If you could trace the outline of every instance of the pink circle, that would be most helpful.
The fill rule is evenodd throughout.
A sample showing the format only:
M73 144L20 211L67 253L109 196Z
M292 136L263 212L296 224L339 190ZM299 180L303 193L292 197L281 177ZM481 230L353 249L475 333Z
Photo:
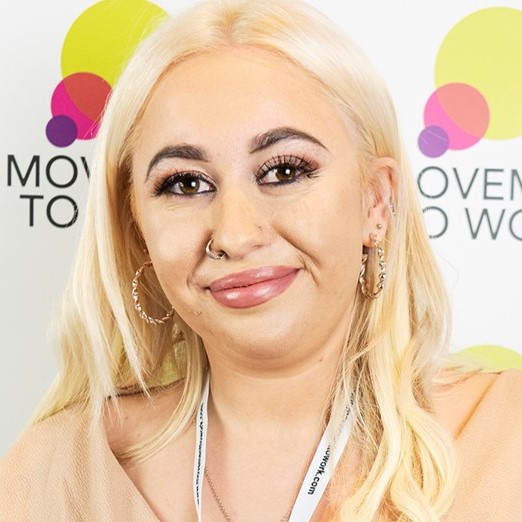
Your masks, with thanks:
M435 126L445 130L449 140L449 150L461 150L470 147L476 143L485 135L489 122L489 109L486 101L482 94L472 86L461 83L453 83L442 86L431 95L426 104L424 114L424 120L426 127Z
M63 79L54 90L51 101L51 111L54 116L68 116L76 125L78 133L78 139L91 139L95 137L98 131L102 110L111 91L110 85L104 80L96 75L89 73L76 73Z

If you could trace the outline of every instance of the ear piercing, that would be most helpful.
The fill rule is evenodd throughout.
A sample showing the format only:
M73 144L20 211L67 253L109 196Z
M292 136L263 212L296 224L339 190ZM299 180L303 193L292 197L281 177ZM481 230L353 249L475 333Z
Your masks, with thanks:
M369 237L374 249L375 249L378 258L379 270L378 279L374 290L369 289L366 279L367 262L369 257L368 253L363 254L361 267L359 275L359 281L361 290L364 296L368 299L376 299L383 291L387 274L386 273L386 268L385 253L375 234L371 233Z

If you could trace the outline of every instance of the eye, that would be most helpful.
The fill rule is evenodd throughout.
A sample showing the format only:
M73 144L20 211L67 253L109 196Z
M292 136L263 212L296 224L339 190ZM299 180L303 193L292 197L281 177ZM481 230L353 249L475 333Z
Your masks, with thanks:
M303 176L312 177L317 167L314 163L302 157L289 155L274 157L261 166L257 179L258 183L264 185L283 185L299 181Z
M214 192L215 190L213 183L205 179L200 173L178 173L168 177L160 182L159 186L155 189L155 193L158 197L163 194L182 196L194 196Z

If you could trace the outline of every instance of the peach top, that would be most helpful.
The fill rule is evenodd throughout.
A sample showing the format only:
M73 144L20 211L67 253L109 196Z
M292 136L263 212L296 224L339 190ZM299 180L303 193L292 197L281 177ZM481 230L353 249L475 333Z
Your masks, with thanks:
M0 521L120 521L159 522L154 513L112 453L102 424L90 432L88 415L73 408L69 408L30 428L0 462ZM499 374L479 374L451 387L436 399L435 408L440 421L454 434L462 471L454 504L443 520L450 522L522 522L522 371L510 370Z

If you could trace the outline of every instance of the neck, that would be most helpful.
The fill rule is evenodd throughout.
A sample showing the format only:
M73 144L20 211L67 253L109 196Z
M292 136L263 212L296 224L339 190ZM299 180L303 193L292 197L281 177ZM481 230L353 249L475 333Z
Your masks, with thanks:
M299 506L306 514L298 513L296 520L310 520L315 509L319 514L326 504L321 498L328 481L325 476L315 498L309 497L309 486L315 479L316 470L325 465L325 449L320 441L325 428L325 413L330 403L330 395L337 373L344 336L339 334L313 344L287 343L272 344L272 351L256 345L257 350L231 349L225 343L218 344L215 338L205 345L210 364L210 392L208 412L208 435L206 447L206 464L214 482L219 485L219 497L234 499L233 506L237 513L244 513L247 520L260 520L255 514L263 513L263 519L278 519L295 502L301 487L305 487L303 495L311 502L300 500ZM213 505L217 512L215 502L206 502L207 507ZM310 467L311 477L306 476Z
M261 364L257 367L234 364L210 350L208 351L211 370L210 384L212 412L222 424L239 426L246 430L252 429L258 432L265 426L269 430L278 425L283 426L286 432L292 431L292 427L298 430L314 425L320 430L327 409L337 369L342 344L338 338L321 348L313 351L311 356L294 364L265 366Z

